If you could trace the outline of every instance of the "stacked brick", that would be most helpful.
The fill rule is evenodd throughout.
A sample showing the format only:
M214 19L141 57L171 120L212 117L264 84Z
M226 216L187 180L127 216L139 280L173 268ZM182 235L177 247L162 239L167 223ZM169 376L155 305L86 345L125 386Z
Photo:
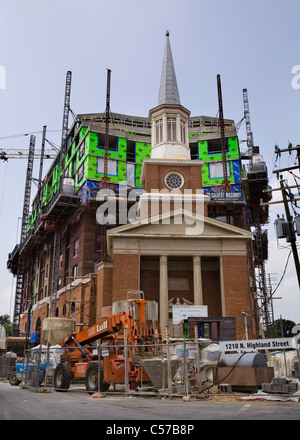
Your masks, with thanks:
M298 391L298 380L294 380L288 379L284 377L277 377L279 378L274 377L271 383L263 383L262 386L262 391L268 393L292 394Z

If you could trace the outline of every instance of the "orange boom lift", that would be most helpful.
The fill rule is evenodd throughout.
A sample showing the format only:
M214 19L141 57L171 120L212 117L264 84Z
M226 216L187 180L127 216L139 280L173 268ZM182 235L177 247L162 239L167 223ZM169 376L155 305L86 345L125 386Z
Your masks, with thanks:
M128 371L128 381L134 377L135 383L141 381L141 374L145 382L149 381L149 377L139 363L139 358L153 352L153 345L160 340L160 331L158 323L153 321L149 323L146 319L146 307L147 301L143 299L128 299L129 309L134 309L136 319L132 318L134 313L121 312L108 317L80 332L70 334L63 340L62 345L65 350L55 371L54 378L54 386L57 391L67 391L72 380L84 380L88 392L106 391L112 383L125 383L125 372ZM100 363L98 349L90 344L101 339ZM125 356L124 345L128 346L128 354ZM127 368L125 368L125 357L127 357Z

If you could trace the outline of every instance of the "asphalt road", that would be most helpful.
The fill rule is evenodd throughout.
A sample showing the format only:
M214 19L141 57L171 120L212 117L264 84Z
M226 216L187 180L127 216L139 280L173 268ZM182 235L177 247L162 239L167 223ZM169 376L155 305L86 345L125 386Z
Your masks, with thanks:
M211 420L263 420L267 421L284 420L300 420L300 402L239 401L211 401L207 399L201 400L195 399L185 403L180 397L172 399L157 397L141 397L107 396L103 398L95 398L83 391L56 392L52 390L48 393L38 393L30 390L12 386L8 383L0 383L0 420L88 420L105 421L105 427L112 427L116 430L119 423L132 421L131 426L141 426L142 421L147 421L147 429L154 425L153 431L158 430L162 432L152 432L152 434L163 434L164 426L169 422L183 427L189 425L194 426L194 433L199 425L198 421ZM138 437L132 432L133 437Z

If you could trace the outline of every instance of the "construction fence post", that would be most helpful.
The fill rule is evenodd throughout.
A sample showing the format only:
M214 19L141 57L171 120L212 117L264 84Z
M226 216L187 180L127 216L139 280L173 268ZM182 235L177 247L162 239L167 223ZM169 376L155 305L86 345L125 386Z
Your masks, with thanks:
M183 342L184 346L184 390L186 397L188 394L188 390L187 375L187 371L186 354L186 341L185 338Z
M100 381L101 365L101 344L99 341L98 348L98 393L100 393Z
M125 395L127 398L128 394L129 383L128 370L128 353L127 338L126 329L124 329L124 355L125 373Z
M169 330L167 325L166 327L166 332L167 350L167 362L168 380L168 393L171 398L172 392L172 375L171 362L170 343Z

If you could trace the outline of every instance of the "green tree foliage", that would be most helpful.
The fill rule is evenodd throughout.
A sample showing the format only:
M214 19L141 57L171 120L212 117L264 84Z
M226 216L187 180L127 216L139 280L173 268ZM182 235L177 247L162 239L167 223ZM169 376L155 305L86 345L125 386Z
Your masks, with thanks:
M274 325L270 327L266 333L266 337L271 338L289 337L293 337L294 336L292 333L292 328L296 325L294 321L283 319L278 319L274 321ZM283 333L282 335L281 327L282 326Z
M13 326L13 325L10 320L10 316L6 314L7 315L0 315L0 325L2 325L5 329L6 332L6 336L10 336L12 334Z

